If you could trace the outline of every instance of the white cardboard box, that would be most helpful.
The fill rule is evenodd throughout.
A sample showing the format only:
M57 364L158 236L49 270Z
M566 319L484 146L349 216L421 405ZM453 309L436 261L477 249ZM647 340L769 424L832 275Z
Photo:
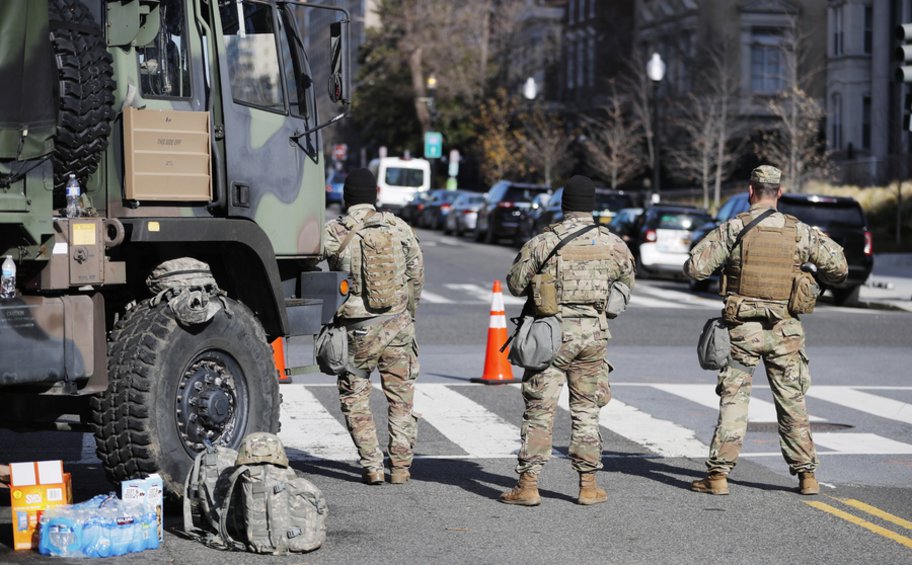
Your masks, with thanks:
M163 541L163 483L161 477L156 472L143 479L135 479L121 482L121 500L145 500L149 506L155 510L157 516L159 541Z

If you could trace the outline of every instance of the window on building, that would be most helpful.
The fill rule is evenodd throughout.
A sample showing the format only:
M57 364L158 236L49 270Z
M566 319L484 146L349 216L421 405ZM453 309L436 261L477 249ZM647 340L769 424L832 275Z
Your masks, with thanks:
M831 98L831 109L830 113L832 120L831 145L833 149L838 150L842 148L842 120L841 97L840 93L834 93Z
M843 53L843 10L842 6L834 8L833 49L833 53L836 57Z
M780 91L783 87L783 53L781 47L782 35L778 30L762 29L755 29L752 36L751 51L751 90L756 93L765 94L771 94Z
M285 113L285 101L281 77L272 8L268 5L245 1L236 5L236 10L229 7L220 9L232 94L235 101L260 107L279 112Z
M574 72L575 54L575 45L572 39L568 41L567 50L566 81L567 90L573 91L575 87L575 76Z
M574 21L574 9L576 1L577 0L571 0L568 4L568 23L573 25Z
M873 10L872 6L865 6L864 11L864 53L870 54L872 50L873 28Z
M576 65L577 74L576 83L581 89L585 84L585 77L584 73L585 69L586 38L581 38L582 40L578 42L576 49L577 60Z
M594 34L590 34L588 37L587 76L587 85L591 88L595 86L596 48L596 38Z
M870 149L871 143L871 96L864 96L862 102L862 149Z

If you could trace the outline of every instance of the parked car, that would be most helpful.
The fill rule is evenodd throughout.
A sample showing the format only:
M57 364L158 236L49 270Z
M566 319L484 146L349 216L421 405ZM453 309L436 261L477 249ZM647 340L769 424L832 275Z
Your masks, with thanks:
M644 212L643 208L621 208L613 217L608 226L609 230L628 244L628 247L634 247L635 237L638 224L638 220Z
M515 235L515 244L520 245L531 238L540 233L547 224L542 223L541 216L545 211L548 204L552 199L558 196L562 189L559 189L553 194L546 192L536 195L533 199L530 208L523 211Z
M413 226L417 226L417 222L429 200L430 196L428 191L420 191L415 193L412 197L403 207L399 209L398 214L402 219Z
M558 188L551 197L546 200L541 210L528 213L526 218L521 222L519 238L520 242L525 241L536 235L540 234L546 226L563 221L562 200L563 188ZM632 200L629 195L621 191L602 188L596 188L596 200L593 216L598 224L607 226L615 213L621 209L632 206Z
M478 211L484 202L485 194L466 192L462 192L455 200L449 213L446 217L444 233L455 233L455 235L460 236L467 231L471 232L475 230L477 221Z
M343 200L343 188L347 173L343 171L333 171L327 176L326 193L326 197L325 202L327 206L334 204L342 204Z
M712 218L705 209L687 206L659 204L648 208L644 213L637 233L635 255L637 259L638 275L644 278L660 273L678 275L682 275L682 268L691 247L691 241L694 230L712 220Z
M862 208L854 198L787 193L780 198L777 209L781 212L793 215L806 224L820 229L844 249L849 268L849 274L845 282L829 289L837 305L857 301L860 286L867 280L873 268L873 241L871 233L868 229ZM711 230L741 213L748 211L750 206L747 192L731 197L721 208L717 217L695 232L692 245L696 245ZM718 276L714 275L705 281L691 282L691 288L695 290L705 290L718 284Z
M459 190L435 189L430 192L430 199L423 210L419 226L434 229L443 229L445 221L455 200L461 193Z
M503 238L513 237L523 216L524 211L530 209L532 201L536 195L552 190L547 186L502 180L494 184L487 193L483 204L478 213L477 226L475 237L477 241L483 240L488 243L493 243Z

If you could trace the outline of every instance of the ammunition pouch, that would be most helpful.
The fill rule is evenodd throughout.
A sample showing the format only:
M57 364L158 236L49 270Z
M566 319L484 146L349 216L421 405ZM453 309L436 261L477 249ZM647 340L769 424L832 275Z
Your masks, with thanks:
M557 296L556 280L551 273L545 272L533 276L531 281L532 297L535 308L535 315L539 317L553 316L557 314L559 310L559 306Z
M811 274L800 270L795 276L793 280L792 289L788 303L788 310L790 314L795 315L812 313L815 307L817 298L820 293L820 288L817 282Z

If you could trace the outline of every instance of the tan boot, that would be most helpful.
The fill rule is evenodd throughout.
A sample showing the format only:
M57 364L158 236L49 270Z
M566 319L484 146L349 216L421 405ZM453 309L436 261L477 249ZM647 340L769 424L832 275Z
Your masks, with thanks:
M597 486L596 482L595 471L591 472L580 472L580 480L579 484L580 488L577 502L581 505L591 505L606 502L608 498L606 491Z
M814 471L805 471L803 472L799 472L799 490L802 495L814 495L819 494L820 490L819 484L815 477Z
M403 468L393 468L391 471L390 480L391 484L404 484L408 482L410 478L410 473L409 469Z
M502 503L527 506L538 506L541 502L537 486L538 480L538 475L529 472L521 473L517 486L513 489L500 495L499 499Z
M706 478L692 482L691 487L692 491L707 493L715 495L729 495L729 489L727 479L727 475L720 473L710 473Z
M381 470L374 470L364 469L362 476L362 482L368 485L380 485L384 483L384 472Z

